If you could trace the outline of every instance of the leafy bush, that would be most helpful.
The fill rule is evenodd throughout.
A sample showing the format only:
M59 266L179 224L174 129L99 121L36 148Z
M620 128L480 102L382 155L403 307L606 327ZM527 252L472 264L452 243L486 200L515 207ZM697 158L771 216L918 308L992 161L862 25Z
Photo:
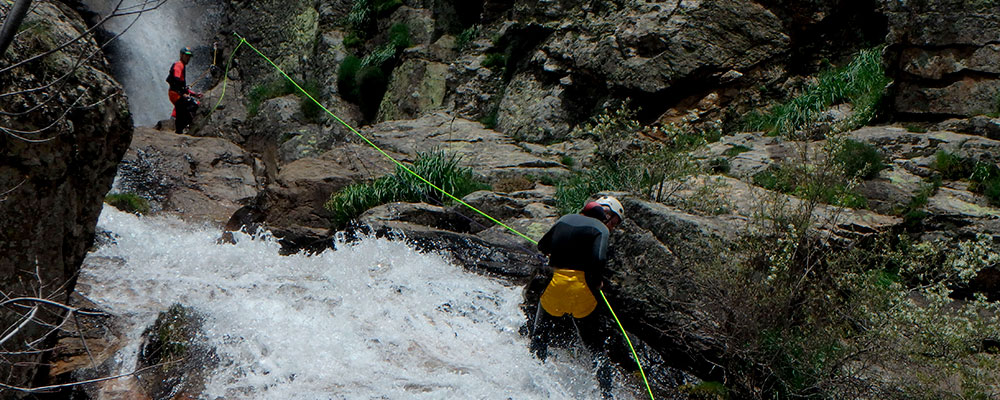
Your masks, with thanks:
M460 32L456 37L455 46L455 50L461 52L469 44L479 35L480 28L478 25L474 25Z
M146 199L133 193L117 193L113 194L108 194L104 202L122 211L142 215L151 211L151 207L149 201Z
M745 120L745 128L751 130L765 131L777 134L789 135L816 122L821 113L833 105L846 102L852 105L853 117L841 126L835 127L838 131L854 129L867 123L873 119L885 93L885 89L889 82L881 63L881 47L860 51L848 65L821 73L816 84L809 86L798 96L787 102L773 106L765 113L756 112L749 114Z
M428 199L441 203L448 203L450 199L402 168L397 166L394 174L381 177L369 183L353 184L334 194L325 205L326 209L333 213L332 223L337 226L341 226L370 208L382 204L399 201L416 202ZM459 198L478 190L490 188L476 179L471 169L458 166L460 159L453 155L448 155L443 152L420 153L410 170L426 179L433 184Z
M508 55L504 53L491 52L486 54L484 61L481 64L482 67L490 69L506 69L508 60Z
M274 98L285 96L294 93L300 97L300 110L307 119L312 120L317 120L321 115L322 108L302 92L289 80L283 78L253 87L248 95L249 103L247 108L249 116L254 116L258 113L260 105L265 101ZM316 100L319 101L319 83L315 80L307 80L300 83L300 87Z
M342 62L338 68L337 84L340 95L344 98L352 101L356 101L359 95L357 83L357 75L361 67L361 59L353 55L348 55Z
M932 168L941 173L943 179L954 180L967 178L971 175L976 165L970 160L953 153L942 150L936 153L934 162Z
M734 157L742 153L746 152L751 151L751 148L743 145L735 145L724 151L724 155L728 157Z
M773 165L753 176L752 180L755 185L786 194L790 194L811 201L851 208L867 208L867 199L849 189L846 181L839 175L830 171L825 172L800 166L795 166L787 164Z
M836 162L843 166L848 177L851 178L872 179L878 175L879 171L888 167L885 163L883 155L871 144L850 140L846 140L836 151L834 155Z
M247 109L249 116L255 116L257 113L261 104L265 101L269 99L285 96L296 91L295 87L287 79L281 79L275 80L253 87L248 95L249 103Z
M971 158L967 158L942 150L937 153L933 168L941 174L942 178L952 180L966 179L970 181L969 189L974 192L982 194L994 205L1000 205L1000 168L995 163L979 161Z
M357 83L359 96L358 103L364 116L368 119L374 118L378 110L388 84L388 80L385 73L381 68L372 66L363 68L358 74Z

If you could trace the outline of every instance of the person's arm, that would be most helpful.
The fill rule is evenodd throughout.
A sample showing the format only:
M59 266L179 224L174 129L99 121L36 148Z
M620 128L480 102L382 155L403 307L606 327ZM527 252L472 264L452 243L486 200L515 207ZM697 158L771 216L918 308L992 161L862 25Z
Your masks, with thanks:
M554 228L554 226L548 230L538 242L537 247L540 252L547 255L551 254L551 244Z

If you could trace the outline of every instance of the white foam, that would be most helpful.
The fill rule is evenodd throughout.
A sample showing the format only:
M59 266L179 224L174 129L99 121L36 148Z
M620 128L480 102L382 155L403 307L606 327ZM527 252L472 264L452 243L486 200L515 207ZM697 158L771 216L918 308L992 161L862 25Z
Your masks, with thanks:
M223 359L208 385L206 398L299 399L441 399L450 398L503 399L574 399L599 397L588 356L558 352L543 365L529 353L527 340L516 332L524 319L518 307L521 288L468 272L437 255L419 253L402 243L371 238L314 256L278 256L279 245L271 238L255 239L240 234L236 245L216 244L218 230L207 227L194 227L169 218L141 218L105 207L98 226L119 236L114 244L101 247L90 255L91 265L81 273L82 287L90 287L84 294L113 313L128 317L134 339L162 311L175 302L190 306L206 316L206 340ZM134 368L134 355L119 355L123 370ZM136 352L134 344L123 352Z

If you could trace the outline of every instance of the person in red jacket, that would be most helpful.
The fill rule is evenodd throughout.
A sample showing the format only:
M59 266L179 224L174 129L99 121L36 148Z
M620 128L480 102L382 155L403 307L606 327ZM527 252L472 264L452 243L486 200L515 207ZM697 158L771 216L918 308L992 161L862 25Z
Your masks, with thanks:
M175 118L175 133L183 133L185 128L192 122L194 112L197 108L198 103L196 99L201 97L201 94L190 90L186 82L186 66L189 62L192 56L192 52L188 47L184 47L180 51L179 61L175 62L171 67L166 81L169 86L168 93L168 97L170 101L174 106L171 117Z

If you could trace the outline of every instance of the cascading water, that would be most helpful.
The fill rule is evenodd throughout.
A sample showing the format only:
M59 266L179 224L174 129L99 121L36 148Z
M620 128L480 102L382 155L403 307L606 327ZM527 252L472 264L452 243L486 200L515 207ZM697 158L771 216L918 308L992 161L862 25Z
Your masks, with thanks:
M112 35L121 33L120 37L109 47L115 78L124 85L135 126L150 126L169 118L173 105L168 101L166 79L170 66L177 61L181 47L190 47L194 53L186 72L189 84L193 84L196 78L211 65L214 56L210 39L215 33L212 29L217 27L222 8L216 0L84 0L83 3L100 17L110 15L117 10L121 13L134 13L111 18L103 27Z
M169 217L139 217L105 207L97 228L112 232L115 239L91 253L80 276L81 293L115 315L124 316L134 341L162 310L177 302L193 308L205 317L204 339L222 359L209 380L204 398L305 399L427 398L530 399L600 398L588 356L558 349L543 365L529 353L527 339L516 332L524 320L519 308L520 288L507 286L497 280L470 273L437 255L418 253L403 243L371 238L312 256L301 255L279 256L279 243L268 237L254 239L242 234L235 245L217 244L218 229L192 226ZM134 370L138 345L132 342L117 355L122 371ZM618 398L634 398L630 393L617 393Z

